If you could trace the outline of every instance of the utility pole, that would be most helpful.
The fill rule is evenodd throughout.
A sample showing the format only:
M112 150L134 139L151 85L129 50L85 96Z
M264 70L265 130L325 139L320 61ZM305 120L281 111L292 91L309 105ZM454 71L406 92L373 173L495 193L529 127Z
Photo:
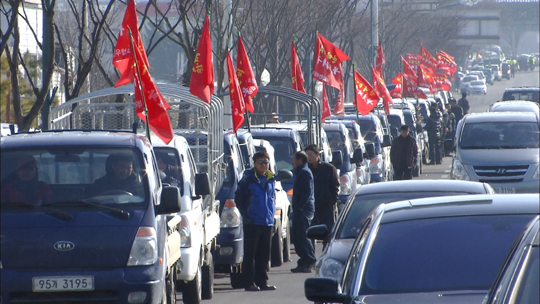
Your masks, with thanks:
M42 46L42 82L47 74L47 66L48 58L55 54L49 54L49 39L50 35L53 35L53 31L48 27L46 13L51 7L51 0L43 0L43 5L42 9L43 15L43 23ZM43 130L48 130L48 119L52 100L56 91L55 89L51 90L49 89L43 105L41 109L41 124L40 128Z

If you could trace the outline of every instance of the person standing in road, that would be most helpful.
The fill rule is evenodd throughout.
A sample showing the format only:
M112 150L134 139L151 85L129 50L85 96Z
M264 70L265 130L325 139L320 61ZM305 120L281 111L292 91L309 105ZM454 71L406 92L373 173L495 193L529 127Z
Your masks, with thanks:
M452 106L449 104L447 104L446 107L448 115L447 123L445 126L446 131L445 140L452 140L455 136L456 126L457 122L455 116L455 115L452 110ZM449 156L451 152L449 147L443 143L444 151L445 155ZM456 105L456 100L452 98L451 101L452 99Z
M432 104L430 110L430 115L426 124L426 129L428 133L430 149L430 154L431 164L442 164L442 156L441 143L443 131L443 127L442 116L437 104Z
M451 100L450 107L451 105L451 112L454 114L455 118L456 124L462 119L464 115L463 112L463 108L460 107L457 102L453 97Z
M308 165L313 175L314 183L315 212L313 223L316 224L325 224L330 232L331 231L335 223L337 212L337 204L339 200L338 194L340 185L337 170L332 164L323 162L320 158L320 151L316 145L309 145L304 149L308 158ZM323 240L323 246L326 246L327 240Z
M245 291L276 290L276 286L268 285L268 280L267 267L269 262L271 245L271 236L274 223L274 216L276 209L274 198L275 198L275 184L276 178L273 172L269 171L269 156L267 152L259 151L253 155L254 167L246 171L239 183L235 195L235 202L243 218L244 244L244 254L242 266L242 274L245 279Z
M418 152L418 148L416 140L409 134L410 130L408 125L401 125L401 133L392 143L390 155L394 170L394 180L408 180L412 179L412 171L414 164L416 164Z
M469 114L468 113L470 108L469 103L469 102L466 97L467 97L467 93L463 92L465 93L462 93L462 98L458 100L458 104L463 110L463 115Z
M296 252L299 257L296 268L291 269L291 272L296 273L302 272L305 273L310 273L312 268L316 261L314 249L312 242L307 238L306 231L313 220L315 208L314 203L314 182L312 173L308 167L308 157L306 153L302 151L298 151L293 156L292 163L294 171L295 177L293 188L292 206L293 212L292 222L294 247Z

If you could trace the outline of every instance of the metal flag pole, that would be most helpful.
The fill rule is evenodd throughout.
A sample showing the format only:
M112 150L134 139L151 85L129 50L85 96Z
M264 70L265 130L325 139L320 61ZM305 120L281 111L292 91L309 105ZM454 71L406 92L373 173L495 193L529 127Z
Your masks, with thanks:
M359 125L359 115L358 108L357 91L356 83L355 70L355 65L353 62L352 66L353 70L353 74L354 92L354 102L356 109L355 108L356 116L356 120Z
M130 29L128 25L128 29L133 56L135 63L135 71L139 80L139 84L141 92L145 115L146 125L145 130L146 128L146 136L150 142L151 143L148 115L148 110L145 96L144 92L144 88L142 83L142 79L140 73L139 66L136 54L136 50L134 46L133 38L131 29ZM135 80L135 85L137 85L137 83ZM147 67L144 68L147 69Z

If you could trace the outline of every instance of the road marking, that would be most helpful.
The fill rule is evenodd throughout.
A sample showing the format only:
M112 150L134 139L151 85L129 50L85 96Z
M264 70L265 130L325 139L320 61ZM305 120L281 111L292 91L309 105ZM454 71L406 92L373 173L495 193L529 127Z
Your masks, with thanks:
M448 178L448 175L444 174L446 175L442 175L441 178L444 179Z
M444 173L450 173L450 170L444 170Z

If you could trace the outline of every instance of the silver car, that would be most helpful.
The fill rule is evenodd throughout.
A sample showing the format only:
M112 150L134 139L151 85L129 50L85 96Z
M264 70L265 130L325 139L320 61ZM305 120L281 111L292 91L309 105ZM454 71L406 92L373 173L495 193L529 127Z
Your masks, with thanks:
M539 193L539 118L535 113L517 112L489 112L466 115L458 124L454 141L455 153L453 157L450 179L487 182L494 188L497 193Z

